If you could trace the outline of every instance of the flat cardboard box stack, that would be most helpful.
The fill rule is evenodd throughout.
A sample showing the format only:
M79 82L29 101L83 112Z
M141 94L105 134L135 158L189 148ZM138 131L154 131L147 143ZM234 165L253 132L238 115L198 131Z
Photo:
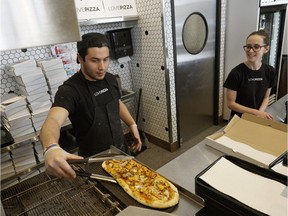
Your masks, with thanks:
M67 73L66 72L64 68L62 60L59 58L54 58L52 59L45 60L39 61L37 62L38 66L40 66L41 67L47 82L49 89L51 100L54 101L54 98L59 86L63 84L64 81L68 79Z
M29 143L25 144L27 145L23 145L19 147L12 150L11 149L12 154L12 158L14 165L15 172L18 173L36 165L38 165L37 164L33 148L33 144Z
M35 129L35 131L40 131L45 120L48 114L49 110L50 109L45 109L43 110L42 110L38 112L32 113L32 120L33 126Z
M50 98L48 92L48 88L47 83L40 67L37 67L36 61L34 59L30 59L22 62L7 66L7 71L9 75L14 76L19 88L21 94L27 96L28 106L31 112L36 112L42 109L47 109L51 107L51 103Z
M9 75L14 76L18 85L21 94L25 95L28 103L28 107L33 117L33 113L47 112L50 108L52 104L48 91L49 91L45 77L42 71L41 67L38 67L36 61L33 59L22 61L22 62L7 66L7 71ZM39 121L35 122L35 119L30 117L34 131L38 131L41 127L44 121L40 122Z
M1 153L1 180L2 180L11 176L15 175L15 172L12 159L9 152L4 152L6 153Z
M43 151L43 147L40 141L36 142L34 144L34 150L36 157L37 162L41 163L42 162L44 161Z
M21 136L34 132L32 125L31 119L31 115L29 109L27 108L27 104L26 97L22 95L23 96L17 96L16 94L12 93L10 94L4 95L1 99L1 122L4 127L6 127L14 139Z
M288 149L287 144L287 125L282 123L258 117L248 114L243 114L241 118L234 116L224 130L206 137L206 144L224 153L241 159L257 165L261 167L268 168L271 163L280 156Z

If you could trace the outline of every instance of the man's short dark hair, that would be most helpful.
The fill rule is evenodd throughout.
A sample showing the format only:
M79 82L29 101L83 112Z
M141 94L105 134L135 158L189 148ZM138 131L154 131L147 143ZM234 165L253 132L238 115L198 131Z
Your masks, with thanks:
M100 48L102 47L106 47L110 48L108 39L107 38L104 34L93 32L95 33L89 33L82 35L82 40L77 42L77 50L79 54L83 59L85 62L85 57L87 54L87 49L92 47L96 47ZM79 63L78 58L77 59L77 63Z

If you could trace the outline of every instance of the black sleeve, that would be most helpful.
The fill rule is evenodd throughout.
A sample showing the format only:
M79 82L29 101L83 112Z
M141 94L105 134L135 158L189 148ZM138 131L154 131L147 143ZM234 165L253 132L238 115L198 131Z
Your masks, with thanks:
M230 89L236 91L238 90L239 81L239 77L237 71L234 69L232 69L224 83L223 86L224 87L228 89Z
M78 93L73 87L66 85L61 85L55 95L54 102L52 105L52 107L61 107L65 109L69 112L69 114L73 113L75 111L76 103L74 102L79 101Z

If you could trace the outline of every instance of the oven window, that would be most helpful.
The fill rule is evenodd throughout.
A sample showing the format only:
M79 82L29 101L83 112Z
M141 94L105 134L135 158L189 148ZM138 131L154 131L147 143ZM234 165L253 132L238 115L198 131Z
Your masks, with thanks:
M208 31L207 23L205 18L202 14L198 12L193 12L195 13L190 14L185 21L183 27L182 36L183 44L186 50L191 54L197 54L201 52L204 48L206 44L207 41Z

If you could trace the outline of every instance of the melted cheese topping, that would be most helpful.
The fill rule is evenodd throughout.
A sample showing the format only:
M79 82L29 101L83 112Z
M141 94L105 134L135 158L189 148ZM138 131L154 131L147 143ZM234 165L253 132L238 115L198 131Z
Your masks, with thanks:
M133 160L118 160L120 161L113 160L109 160L104 162L109 170L105 170L116 179L122 179L129 187L132 193L138 197L143 197L147 203L152 203L156 201L163 203L170 200L174 198L175 194L179 195L176 188L172 188L169 182L161 176L155 172L151 170L139 163ZM177 197L177 204L179 197Z

